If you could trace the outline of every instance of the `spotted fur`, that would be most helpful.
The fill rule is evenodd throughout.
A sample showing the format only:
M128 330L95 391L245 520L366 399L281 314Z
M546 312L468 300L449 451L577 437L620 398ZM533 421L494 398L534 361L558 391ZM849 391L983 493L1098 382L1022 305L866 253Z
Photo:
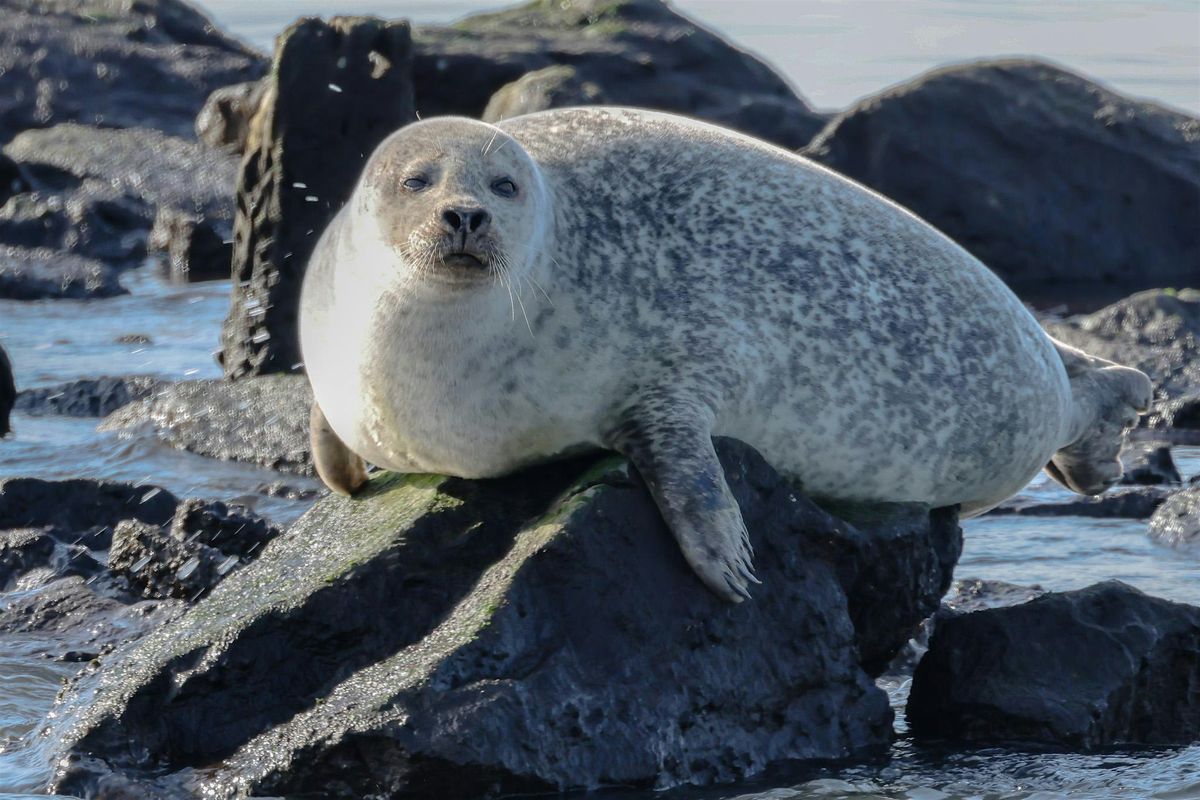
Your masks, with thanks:
M929 225L882 197L801 157L736 133L670 115L623 108L552 110L491 125L452 117L405 127L379 147L350 203L325 233L310 265L302 302L301 341L317 401L338 437L365 459L391 469L487 478L583 448L614 448L628 455L645 477L688 560L706 584L730 600L745 597L753 577L746 531L711 447L713 434L742 438L813 496L845 500L908 501L981 512L1015 493L1056 454L1107 424L1099 438L1119 445L1131 408L1144 406L1138 385L1122 396L1097 363L1077 364L1081 376L1069 378L1061 353L1015 296L983 265ZM439 202L475 202L495 214L495 263L476 280L447 280L420 245ZM432 157L440 166L428 194L409 196L399 188L408 170ZM520 203L488 194L487 181L499 173L518 175Z

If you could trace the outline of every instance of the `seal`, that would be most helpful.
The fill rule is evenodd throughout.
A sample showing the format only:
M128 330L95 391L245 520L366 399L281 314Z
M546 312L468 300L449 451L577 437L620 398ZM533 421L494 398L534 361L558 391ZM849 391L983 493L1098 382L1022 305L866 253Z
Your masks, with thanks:
M752 138L689 119L634 109L580 107L511 118L496 126L461 118L436 118L402 128L377 147L349 201L324 232L310 261L300 303L301 344L318 409L313 414L314 446L320 476L335 490L352 494L365 480L361 459L392 470L487 478L587 448L610 448L626 455L641 473L689 564L708 587L730 601L745 598L754 578L748 534L713 447L713 435L741 438L812 497L850 501L913 502L978 514L1019 491L1042 467L1075 491L1098 493L1117 480L1123 434L1152 400L1147 376L1053 342L1009 289L969 253L906 210L817 164Z

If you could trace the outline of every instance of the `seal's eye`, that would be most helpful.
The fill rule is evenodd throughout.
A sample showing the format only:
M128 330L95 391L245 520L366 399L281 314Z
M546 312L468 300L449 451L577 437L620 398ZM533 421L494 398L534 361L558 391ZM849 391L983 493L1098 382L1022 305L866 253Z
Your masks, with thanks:
M518 189L515 183L510 178L501 178L493 182L491 187L494 192L501 197L510 198L516 196Z
M429 185L429 181L422 177L413 177L405 180L403 184L406 189L416 192L425 188Z

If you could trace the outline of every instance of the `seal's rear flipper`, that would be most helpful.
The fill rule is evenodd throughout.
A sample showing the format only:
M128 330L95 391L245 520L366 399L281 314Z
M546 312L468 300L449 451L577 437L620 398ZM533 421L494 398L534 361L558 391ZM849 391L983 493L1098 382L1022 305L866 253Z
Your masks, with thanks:
M1074 409L1068 444L1057 451L1045 468L1048 475L1063 486L1081 494L1098 495L1120 480L1122 468L1118 457L1128 430L1136 425L1139 413L1149 410L1153 397L1153 388L1149 378L1143 372L1095 357L1060 342L1055 342L1070 381Z
M368 478L364 460L350 450L331 428L314 399L310 414L310 445L314 464L317 472L322 480L333 492L344 495L353 495L365 486Z

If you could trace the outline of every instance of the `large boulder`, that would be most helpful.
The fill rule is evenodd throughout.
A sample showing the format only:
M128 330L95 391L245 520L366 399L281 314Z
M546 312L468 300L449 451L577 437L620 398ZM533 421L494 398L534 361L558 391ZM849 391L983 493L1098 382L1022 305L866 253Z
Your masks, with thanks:
M333 18L330 22L305 18L288 28L277 40L274 64L252 127L238 182L232 269L235 288L221 337L224 372L229 377L296 371L301 367L297 327L300 287L309 256L327 224L350 195L365 162L380 140L414 118L411 67L411 34L407 22L387 22L372 18Z
M0 144L23 130L73 121L107 127L150 127L181 136L191 136L193 119L208 95L218 87L262 76L265 59L219 31L203 14L181 0L5 0L0 5Z
M165 444L204 456L255 464L295 473L312 474L313 470L309 448L309 417L312 395L306 377L298 375L271 375L233 382L221 380L197 380L160 384L142 399L123 405L101 423L101 431L130 431L148 428Z
M939 621L926 655L917 666L907 707L907 720L917 736L990 743L1006 741L1051 744L1086 750L1116 744L1191 744L1200 736L1200 608L1149 597L1120 582L1111 581L1077 591L1045 594L1017 606L980 611Z
M772 67L683 16L661 0L576 0L570 3L535 0L513 8L470 16L448 27L418 27L414 33L415 51L416 110L424 117L451 114L480 117L498 91L511 95L529 87L506 87L527 74L562 64L573 68L578 88L561 93L560 102L573 103L590 93L605 103L650 108L701 118L794 149L807 143L827 119L811 109ZM543 93L535 106L514 105L525 110L540 110L552 96Z
M1164 545L1175 547L1188 547L1200 549L1200 484L1176 493L1158 508L1150 520L1150 534L1152 539Z
M147 251L147 239L158 216L202 219L219 243L231 237L237 162L234 156L192 141L148 129L103 129L64 123L51 128L24 132L6 146L4 152L18 163L30 182L31 191L14 196L0 210L0 243L29 248L48 248L102 261L118 267L139 266ZM224 255L221 273L228 278L228 254Z
M690 570L637 475L616 457L550 465L498 481L474 482L431 476L377 475L361 498L328 497L266 548L259 560L219 585L187 615L107 659L66 698L52 732L59 768L55 790L80 796L231 797L316 793L329 798L387 797L438 798L621 784L654 787L737 780L780 760L847 758L885 747L892 739L890 708L859 654L893 655L946 590L962 541L954 513L906 506L857 510L857 526L835 519L785 483L749 447L724 439L717 447L753 538L762 585L743 605L728 605L707 591Z
M1147 102L1133 100L1045 62L1011 60L971 63L936 70L864 100L839 115L802 152L906 206L960 243L1019 291L1027 285L1058 281L1109 282L1136 289L1195 280L1200 266L1200 119Z

